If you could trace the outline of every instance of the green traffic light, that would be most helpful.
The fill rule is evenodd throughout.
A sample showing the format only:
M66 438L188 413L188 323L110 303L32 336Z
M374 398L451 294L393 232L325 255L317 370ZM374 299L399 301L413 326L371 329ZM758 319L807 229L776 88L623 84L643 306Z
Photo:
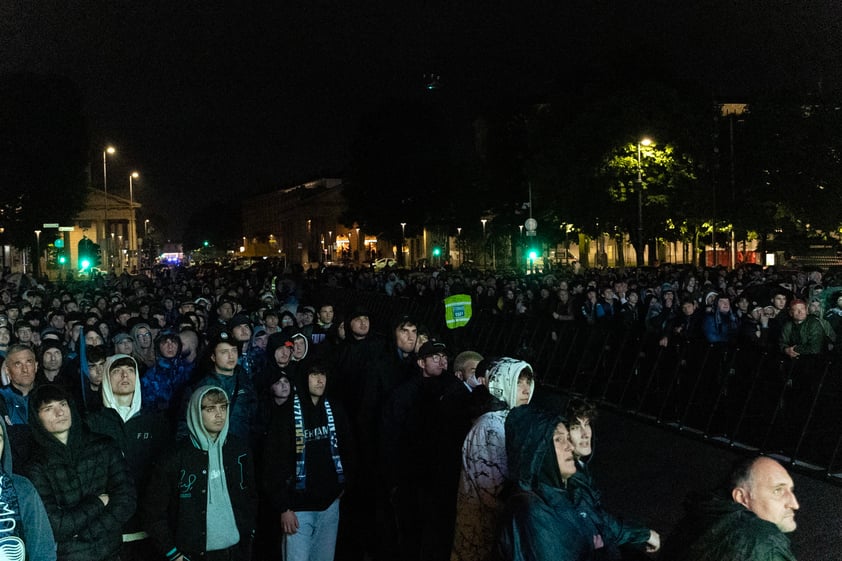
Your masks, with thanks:
M59 256L58 261L58 263L64 265L66 262L66 257L62 255L63 256Z
M91 262L87 259L83 259L80 264L81 266L81 270L86 270L91 266Z
M433 250L433 256L437 256L436 257L440 256L441 252L441 249L438 247L434 247Z
M536 250L530 250L528 254L530 260L536 260L538 256L538 254Z
M209 246L209 242L210 241L206 240L203 243L204 248Z

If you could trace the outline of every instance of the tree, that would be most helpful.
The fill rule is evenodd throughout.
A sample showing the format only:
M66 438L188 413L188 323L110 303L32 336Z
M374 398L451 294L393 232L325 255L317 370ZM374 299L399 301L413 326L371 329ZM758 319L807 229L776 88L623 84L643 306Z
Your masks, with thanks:
M0 77L0 224L4 229L7 242L19 248L34 246L34 230L41 228L44 222L69 223L84 207L87 189L88 138L81 98L75 86L64 78L26 74L11 74Z
M606 221L628 233L638 255L638 267L643 265L643 248L640 244L649 242L650 248L654 248L653 240L664 235L667 230L667 222L682 223L689 217L681 214L695 207L686 203L700 199L692 196L696 183L693 161L689 155L677 153L674 147L668 144L662 147L656 145L642 146L635 143L625 145L609 152L598 172L597 179L602 185L610 200L601 211Z
M839 234L841 223L838 210L842 204L842 103L834 99L803 98L788 92L777 92L760 98L750 105L750 110L736 137L735 186L736 197L751 204L735 206L733 220L742 231L755 231L763 241L772 232L779 232L778 236L792 240L816 237L827 239Z

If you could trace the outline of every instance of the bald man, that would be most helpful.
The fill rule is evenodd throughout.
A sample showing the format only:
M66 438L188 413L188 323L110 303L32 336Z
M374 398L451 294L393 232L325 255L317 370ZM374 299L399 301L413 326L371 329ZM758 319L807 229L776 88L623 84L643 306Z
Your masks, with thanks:
M661 558L673 561L716 561L728 559L738 559L772 561L795 561L787 534L796 529L795 513L800 507L794 493L793 480L785 468L776 461L767 457L756 457L738 462L730 474L728 487L702 500L696 500L691 496L686 503L688 513L664 547Z

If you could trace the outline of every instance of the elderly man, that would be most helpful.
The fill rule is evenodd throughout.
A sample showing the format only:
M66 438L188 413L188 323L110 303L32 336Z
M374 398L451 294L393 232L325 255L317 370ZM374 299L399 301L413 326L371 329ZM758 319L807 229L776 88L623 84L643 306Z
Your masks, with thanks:
M728 559L761 559L765 561L795 561L787 535L796 529L795 512L799 508L792 479L785 468L769 457L757 457L739 462L732 472L727 489L696 503L688 502L688 515L679 525L664 548L661 558L673 561L710 561Z

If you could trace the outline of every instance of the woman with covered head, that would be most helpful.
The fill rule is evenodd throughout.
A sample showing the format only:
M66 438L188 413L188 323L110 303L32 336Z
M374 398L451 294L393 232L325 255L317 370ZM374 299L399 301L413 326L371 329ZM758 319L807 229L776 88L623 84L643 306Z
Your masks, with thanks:
M498 558L516 561L582 561L594 559L596 541L589 512L576 507L575 500L568 489L568 481L576 472L574 453L564 418L560 415L531 405L516 409L506 419L506 448L509 464L509 476L512 486L501 517Z
M188 440L183 441L157 464L147 488L146 500L142 506L143 517L150 535L160 551L170 561L197 559L249 561L255 525L256 502L252 455L246 444L228 433L228 397L222 389L211 386L200 386L190 396L187 413Z
M498 500L508 473L506 450L505 422L510 411L529 403L534 391L534 376L531 366L526 362L506 357L492 361L486 373L488 389L492 399L489 405L490 410L478 418L465 439L462 450L462 465L457 498L456 526L451 561L483 561L489 556L493 547L498 518L501 507Z

